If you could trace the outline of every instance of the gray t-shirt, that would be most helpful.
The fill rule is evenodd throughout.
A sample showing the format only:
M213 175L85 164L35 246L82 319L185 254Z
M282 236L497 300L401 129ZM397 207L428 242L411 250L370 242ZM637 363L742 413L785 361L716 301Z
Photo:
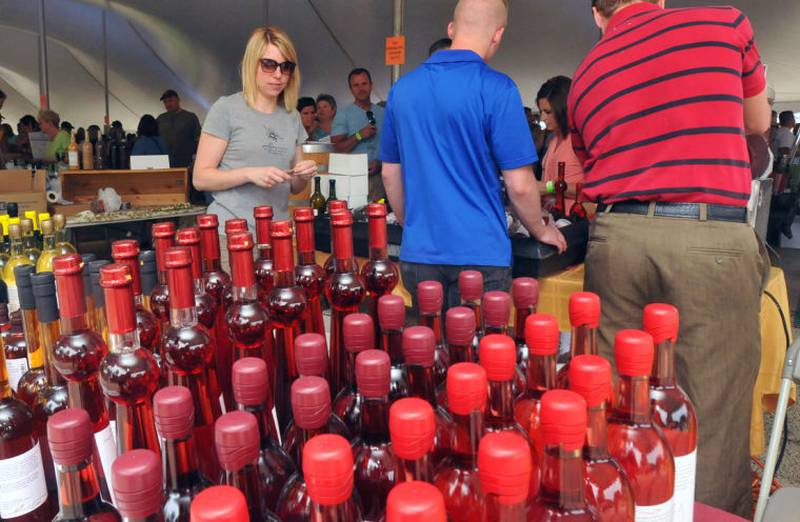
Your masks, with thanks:
M246 103L241 92L228 96L222 97L213 104L206 117L202 131L227 141L227 146L218 168L224 171L238 168L271 166L286 170L290 169L295 156L296 148L307 140L307 135L297 111L287 112L280 104L271 115L251 109ZM224 221L234 218L246 218L251 231L256 229L252 210L258 205L272 205L276 221L288 219L288 198L290 191L290 184L286 182L269 189L249 183L223 191L213 192L214 201L209 207L208 212L218 214L221 234L224 232Z

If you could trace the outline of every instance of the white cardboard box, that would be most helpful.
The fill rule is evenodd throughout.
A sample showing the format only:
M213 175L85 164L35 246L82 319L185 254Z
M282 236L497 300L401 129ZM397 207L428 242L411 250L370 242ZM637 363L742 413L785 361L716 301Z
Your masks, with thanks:
M368 174L368 160L366 154L347 154L331 153L329 156L329 163L328 170L329 174L352 176L364 176Z
M330 180L335 180L335 189L337 198L343 200L347 200L352 197L363 196L365 199L368 195L368 175L362 175L358 176L350 175L340 175L331 174L322 177L321 187L323 195L328 199L329 193Z

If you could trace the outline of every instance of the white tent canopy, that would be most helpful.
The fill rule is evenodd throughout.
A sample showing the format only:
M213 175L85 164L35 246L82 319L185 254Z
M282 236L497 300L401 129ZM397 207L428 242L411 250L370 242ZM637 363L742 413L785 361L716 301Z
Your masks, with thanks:
M240 90L238 66L247 37L253 28L268 21L287 30L297 46L303 78L301 94L315 96L323 91L334 95L340 104L352 102L345 76L354 66L366 67L373 73L376 100L385 98L390 86L390 69L384 65L384 38L392 33L393 0L84 0L46 0L49 65L50 106L78 127L102 122L104 112L102 10L107 7L110 107L110 118L121 120L127 130L135 129L142 114L163 112L158 96L169 87L179 92L185 107L202 117L217 97ZM589 0L511 0L510 20L503 46L491 65L509 74L518 83L526 103L533 106L536 91L547 78L561 74L570 75L599 36L589 10ZM35 114L38 106L38 0L0 0L0 87L8 96L2 115L13 124L25 113ZM794 0L724 0L750 15L779 108L800 107L800 61L795 59L795 32L800 23L800 1ZM407 47L405 71L426 59L428 45L444 35L456 0L406 0L404 18ZM667 0L669 6L706 5L706 0Z

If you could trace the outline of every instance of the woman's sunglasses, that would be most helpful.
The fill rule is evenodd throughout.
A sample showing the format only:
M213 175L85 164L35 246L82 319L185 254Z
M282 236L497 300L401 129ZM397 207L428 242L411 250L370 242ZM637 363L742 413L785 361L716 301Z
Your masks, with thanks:
M279 67L282 74L289 74L293 73L296 67L296 63L287 61L280 63L274 60L265 58L262 58L258 61L260 62L261 70L265 73L273 74Z

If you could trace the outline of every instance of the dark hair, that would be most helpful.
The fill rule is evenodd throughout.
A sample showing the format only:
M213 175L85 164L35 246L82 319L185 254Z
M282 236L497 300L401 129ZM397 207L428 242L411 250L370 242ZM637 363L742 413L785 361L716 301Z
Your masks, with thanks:
M86 136L86 132L84 128L82 127L77 129L76 134L76 142L80 144L84 141Z
M348 78L348 86L350 86L352 77L357 75L366 74L368 78L370 83L372 83L372 80L371 75L367 69L363 68L355 68L349 73Z
M68 121L62 121L60 127L63 130L70 132L74 129L74 126Z
M610 18L617 10L626 5L634 2L636 0L591 0L591 6L597 8L605 18ZM655 4L659 1L657 0L642 0Z
M29 114L25 114L19 121L19 124L25 126L29 126L35 131L39 131L39 127L37 119L33 116Z
M565 76L557 76L546 81L539 90L536 97L537 102L542 99L547 99L554 114L562 138L568 134L569 130L567 111L567 100L572 80Z
M100 127L94 123L87 128L87 131L91 131L95 130L99 132L100 131Z
M429 51L429 56L433 55L437 51L450 49L452 45L452 39L446 37L440 39L436 41L430 46Z
M14 137L14 134L13 129L11 125L7 123L3 123L5 124L0 125L0 129L1 127L5 132L5 137L8 138ZM0 91L1 94L3 92L1 91ZM1 96L0 96L1 99L3 97Z
M150 137L154 137L158 136L158 125L156 119L152 115L146 114L141 117L137 130L137 135L140 136Z
M0 99L5 99L7 97L5 93L1 90L0 91Z
M300 112L305 108L311 106L309 107L313 107L316 112L316 103L314 99L310 97L302 97L298 99L297 106L297 111Z
M782 111L779 116L779 122L782 127L788 127L794 123L794 111Z
M324 101L330 104L333 109L337 109L337 104L335 99L332 95L326 94L322 93L324 94L319 94L316 99L316 101L317 105L320 101Z
M122 129L123 127L123 126L121 122L122 121L116 120L112 122L111 127L113 128Z

